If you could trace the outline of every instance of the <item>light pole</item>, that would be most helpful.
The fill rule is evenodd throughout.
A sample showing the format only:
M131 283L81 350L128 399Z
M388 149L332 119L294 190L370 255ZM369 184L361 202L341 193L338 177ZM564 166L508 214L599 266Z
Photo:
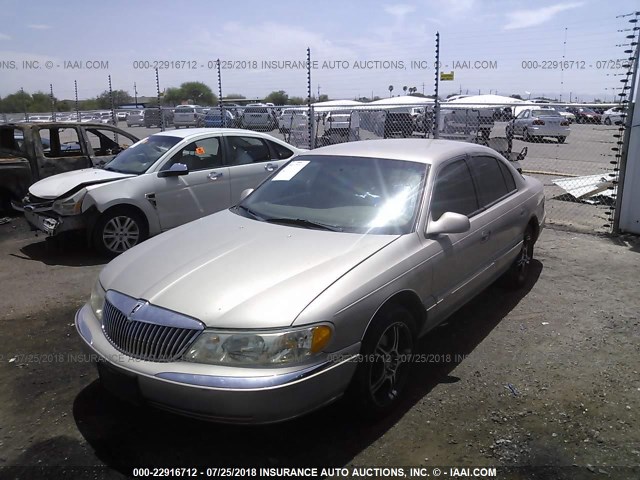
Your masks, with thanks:
M134 82L134 87L135 105L136 110L138 105L137 94L137 89L136 82Z

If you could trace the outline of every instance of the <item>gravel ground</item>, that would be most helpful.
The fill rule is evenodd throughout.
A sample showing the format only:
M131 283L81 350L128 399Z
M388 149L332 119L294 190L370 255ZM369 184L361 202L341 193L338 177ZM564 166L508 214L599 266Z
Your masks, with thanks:
M81 343L72 324L75 310L85 301L102 261L73 238L56 247L29 232L22 218L0 226L0 328L0 478L56 478L61 471L35 467L63 465L67 477L86 478L87 471L72 472L71 466L108 466L94 472L94 478L117 478L131 474L131 465L273 466L312 465L343 467L347 465L412 466L484 466L505 467L498 478L640 478L640 367L638 363L640 322L638 275L640 268L640 242L632 239L607 238L546 228L537 246L533 274L528 286L515 294L492 286L421 342L419 350L429 361L415 365L408 397L396 414L375 424L361 424L341 402L303 418L276 426L242 427L210 424L122 404L103 391L94 368L81 353Z

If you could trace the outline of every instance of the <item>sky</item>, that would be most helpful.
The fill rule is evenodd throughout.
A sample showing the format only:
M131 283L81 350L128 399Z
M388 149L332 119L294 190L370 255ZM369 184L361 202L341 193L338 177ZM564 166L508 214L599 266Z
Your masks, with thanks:
M159 65L160 90L176 86L185 81L202 81L218 93L218 75L214 61L221 59L222 94L238 93L250 98L262 98L273 90L284 90L291 96L307 97L307 71L301 67L310 47L312 64L311 82L313 94L326 94L334 100L376 95L382 97L403 94L403 86L416 87L419 93L434 93L435 35L439 31L442 72L454 72L454 80L440 82L440 94L461 93L521 94L524 98L542 96L591 102L595 98L610 102L616 99L623 69L617 68L628 55L624 54L627 32L618 32L633 26L620 16L638 9L637 1L568 0L564 1L479 0L325 1L320 2L235 0L133 1L66 1L63 8L59 2L0 0L0 96L5 96L22 88L29 92L53 90L58 99L74 99L74 79L80 99L92 97L107 89L110 74L113 89L124 89L134 96L134 83L139 96L156 96L155 64Z

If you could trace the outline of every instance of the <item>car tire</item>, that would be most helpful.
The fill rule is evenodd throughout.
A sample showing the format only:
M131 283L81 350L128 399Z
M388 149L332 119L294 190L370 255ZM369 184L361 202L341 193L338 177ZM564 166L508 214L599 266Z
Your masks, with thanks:
M557 138L557 142L561 144L565 142L566 138L565 136L560 136L558 137Z
M358 365L347 394L360 414L366 418L377 418L388 413L398 404L409 378L410 358L415 349L416 335L416 324L413 315L407 308L397 304L387 304L376 315L366 332L362 343Z
M523 141L527 142L531 142L533 141L532 138L529 133L527 128L523 128L522 135Z
M120 254L147 239L149 235L147 223L143 215L130 207L116 207L108 210L99 217L93 229L92 236L94 246L99 253L106 256L112 257Z
M503 277L503 284L510 289L518 289L522 287L526 284L529 275L530 265L533 258L535 241L534 236L534 230L531 224L529 224L526 229L523 236L523 241L521 249L510 268Z
M609 117L605 118L605 119L603 123L608 126L612 125L612 121L611 121L610 117Z

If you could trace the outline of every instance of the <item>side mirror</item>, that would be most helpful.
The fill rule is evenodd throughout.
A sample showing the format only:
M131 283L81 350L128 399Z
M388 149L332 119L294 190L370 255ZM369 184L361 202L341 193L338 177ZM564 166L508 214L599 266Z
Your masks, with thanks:
M189 173L187 165L180 163L174 163L169 169L158 172L158 177L162 178L163 177L171 177L185 175Z
M464 215L452 212L446 212L436 221L431 221L427 227L426 231L426 235L433 236L444 234L462 233L470 230L470 222L468 217Z
M251 194L254 190L254 189L249 188L251 189L246 189L241 192L240 197L240 201L244 200L245 198Z

